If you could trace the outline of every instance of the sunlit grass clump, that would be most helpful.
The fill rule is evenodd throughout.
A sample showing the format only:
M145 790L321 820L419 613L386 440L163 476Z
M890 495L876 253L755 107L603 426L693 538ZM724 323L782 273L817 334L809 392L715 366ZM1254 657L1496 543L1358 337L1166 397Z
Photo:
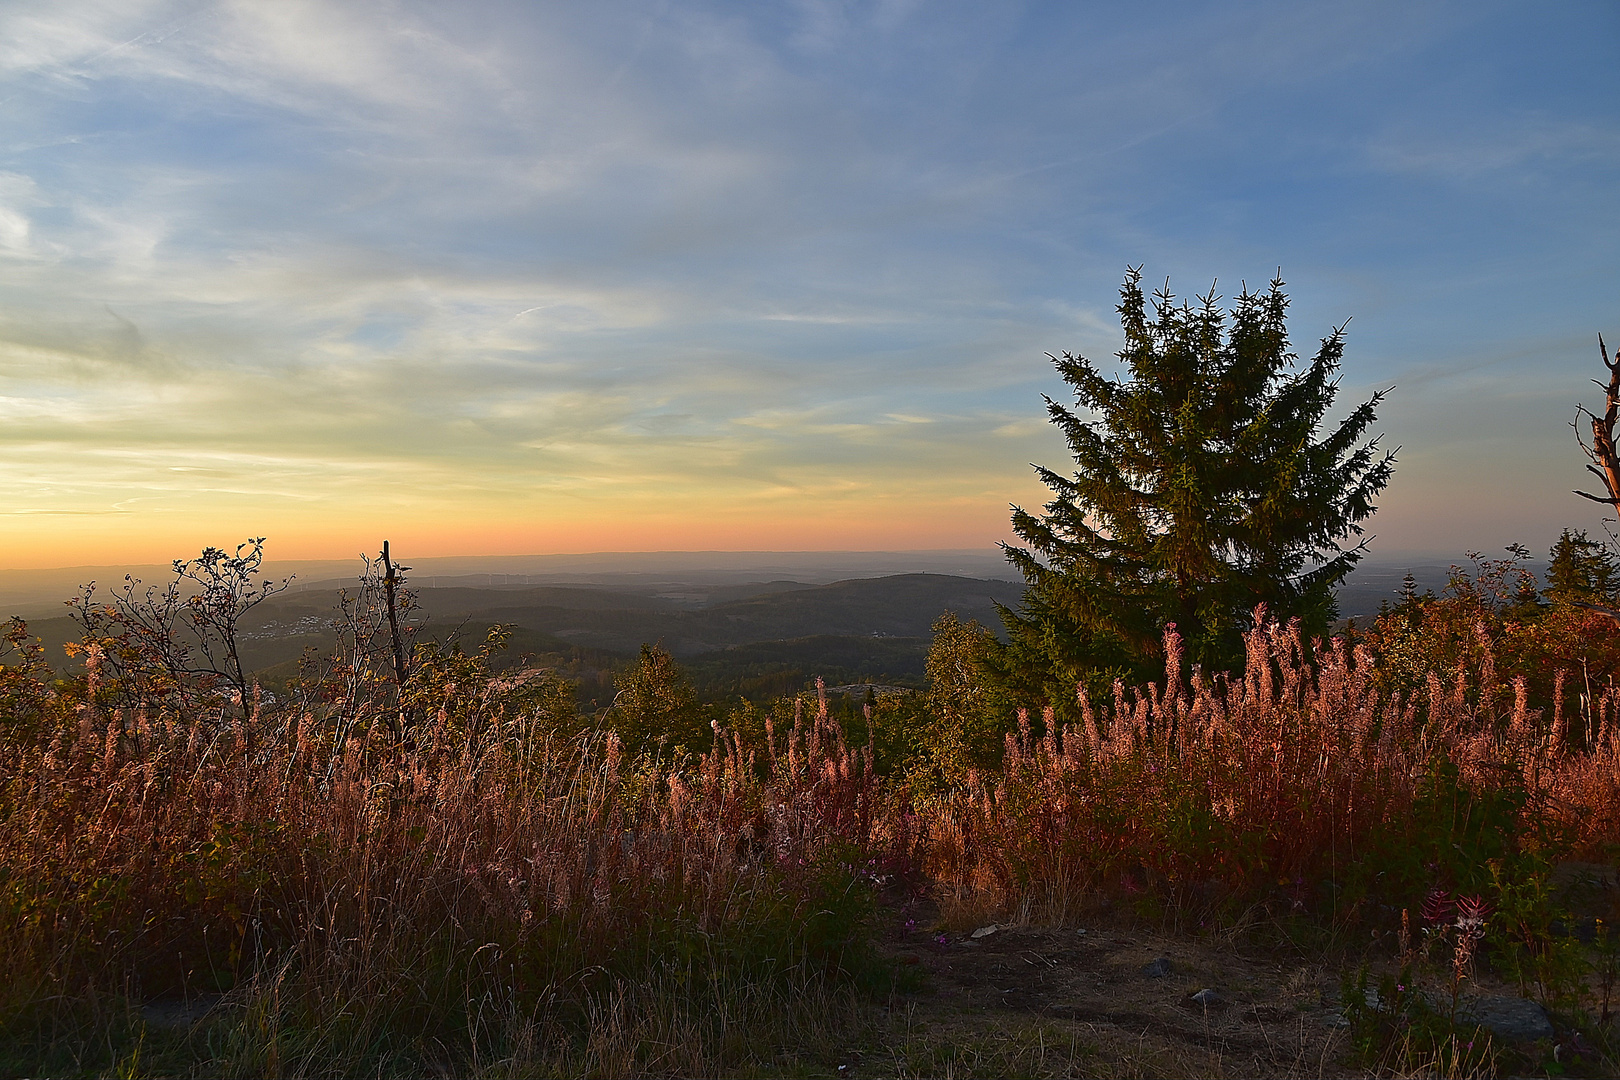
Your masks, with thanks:
M865 748L852 749L824 714L806 719L756 754L722 738L711 753L672 765L648 756L626 760L612 732L566 738L480 705L501 691L493 679L461 689L459 717L449 701L397 739L378 715L325 724L312 712L215 709L180 715L101 710L96 656L85 681L49 688L11 672L13 697L27 697L27 722L8 725L0 751L5 816L0 821L0 910L6 919L0 1013L10 1054L33 1053L46 1068L95 1068L107 1042L88 1033L144 1001L223 994L229 1037L206 1048L243 1073L462 1070L470 1063L525 1068L708 1071L758 1055L749 1027L779 1020L786 1003L823 1000L872 973L862 945L872 898L854 856L895 847Z
M1607 686L1572 717L1560 681L1552 716L1530 707L1524 676L1505 684L1497 677L1488 638L1477 669L1427 673L1420 690L1388 690L1372 651L1337 639L1314 648L1292 627L1271 622L1248 634L1246 670L1211 678L1195 670L1188 679L1175 631L1166 634L1167 680L1135 689L1116 682L1111 703L1092 703L1080 690L1084 723L1035 735L1027 712L1007 739L1002 768L991 774L973 773L960 797L940 806L943 827L928 854L945 895L1056 919L1096 898L1133 898L1138 906L1206 916L1225 905L1263 905L1273 913L1310 913L1334 924L1362 921L1438 886L1472 893L1558 858L1611 858L1620 842L1620 690Z
M1463 897L1482 927L1469 952L1575 1023L1593 1020L1596 999L1549 882L1560 860L1612 861L1620 846L1620 691L1585 674L1580 694L1558 674L1543 708L1527 675L1498 676L1500 645L1482 622L1468 631L1472 644L1416 677L1386 618L1379 634L1321 642L1262 617L1247 638L1247 667L1230 675L1187 668L1175 631L1166 633L1164 681L1077 700L1081 723L1060 729L1050 708L1008 715L997 765L941 722L991 700L944 702L941 687L907 705L839 715L805 697L694 736L687 690L668 691L682 742L659 735L659 683L679 676L666 656L636 675L628 714L578 715L565 686L546 672L495 672L490 655L418 646L407 686L363 650L311 664L296 696L275 705L217 682L187 687L110 638L86 640L83 674L59 678L15 623L0 686L0 1066L6 1072L533 1075L819 1071L898 986L880 948L893 903L938 911L939 928L1123 918L1194 933L1267 925L1298 946L1397 941L1406 961L1413 919ZM163 1002L198 1011L184 1024L159 1023ZM914 752L877 765L880 744Z

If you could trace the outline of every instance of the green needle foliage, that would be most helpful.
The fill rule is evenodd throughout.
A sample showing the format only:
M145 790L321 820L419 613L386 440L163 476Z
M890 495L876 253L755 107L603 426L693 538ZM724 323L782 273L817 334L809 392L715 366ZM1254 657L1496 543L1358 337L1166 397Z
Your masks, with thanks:
M1550 551L1547 594L1553 599L1568 602L1606 602L1612 600L1620 589L1620 568L1613 552L1601 542L1589 539L1585 530L1565 529Z
M1075 395L1075 409L1046 398L1051 421L1063 431L1077 467L1072 476L1035 466L1054 497L1039 517L1014 506L1011 524L1027 547L1004 546L1029 585L1019 611L1002 610L1010 638L990 663L1010 689L1071 714L1076 682L1107 685L1116 675L1135 680L1161 662L1164 625L1176 623L1192 660L1214 670L1242 664L1242 637L1259 603L1280 619L1300 617L1307 633L1324 633L1335 613L1333 592L1365 550L1354 538L1392 474L1394 456L1364 438L1384 393L1376 394L1318 438L1336 395L1344 333L1337 327L1303 368L1290 348L1285 322L1288 301L1279 278L1264 292L1243 291L1228 314L1212 290L1195 304L1176 302L1166 288L1146 300L1137 268L1127 272L1118 309L1124 328L1126 377L1106 378L1089 359L1067 353L1053 361Z

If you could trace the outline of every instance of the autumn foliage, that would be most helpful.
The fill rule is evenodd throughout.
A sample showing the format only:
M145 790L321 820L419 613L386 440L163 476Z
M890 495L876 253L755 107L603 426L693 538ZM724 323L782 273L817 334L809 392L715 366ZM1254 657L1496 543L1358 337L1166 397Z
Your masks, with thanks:
M271 1072L291 1053L308 1069L408 1071L424 1062L534 1057L538 1045L597 1048L605 1030L638 1031L625 987L665 987L666 1000L761 1000L871 981L884 903L937 903L943 926L1012 919L1060 922L1104 910L1196 928L1260 914L1377 931L1433 894L1503 897L1543 879L1557 859L1611 860L1620 846L1620 657L1604 615L1522 589L1510 560L1461 575L1443 597L1409 595L1368 627L1324 642L1256 612L1243 670L1216 674L1188 664L1174 627L1164 634L1165 677L1094 700L1077 687L1078 723L1060 724L1053 712L990 716L1002 704L973 683L978 630L952 621L941 637L933 692L841 724L823 696L694 733L695 702L660 689L680 676L666 655L643 656L624 715L577 715L566 685L544 672L494 671L495 639L473 653L419 646L407 686L362 656L312 667L300 698L277 705L232 697L228 683L142 705L126 684L134 652L110 670L91 640L83 676L59 678L15 622L0 677L0 959L13 974L0 991L0 1022L14 1039L62 1026L61 1002L222 993L259 1019L236 1059ZM679 745L646 727L668 710L684 724ZM679 1068L715 1067L702 1039ZM586 1068L565 1054L551 1068Z

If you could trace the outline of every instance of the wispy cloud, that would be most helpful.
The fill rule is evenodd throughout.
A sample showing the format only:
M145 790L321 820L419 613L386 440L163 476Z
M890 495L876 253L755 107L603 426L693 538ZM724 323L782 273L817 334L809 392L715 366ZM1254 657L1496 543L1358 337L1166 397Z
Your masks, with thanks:
M1573 121L1547 113L1521 112L1489 117L1489 125L1460 130L1452 123L1440 128L1403 124L1369 146L1371 163L1379 168L1461 182L1473 181L1489 173L1512 173L1511 179L1517 183L1537 175L1568 175L1589 168L1606 177L1620 167L1620 130L1590 121Z
M967 543L1027 490L1029 460L1061 459L1037 395L1062 392L1043 354L1075 349L1104 361L1119 347L1112 295L1126 263L1191 287L1284 269L1297 286L1296 335L1305 342L1354 313L1351 381L1404 383L1401 442L1415 447L1452 365L1467 376L1503 338L1530 343L1502 362L1564 372L1578 394L1584 356L1551 362L1563 324L1591 322L1613 295L1600 282L1541 288L1535 325L1513 327L1518 267L1587 260L1615 245L1616 114L1583 76L1493 96L1479 91L1524 38L1511 7L1387 5L1331 12L1277 3L1219 15L1190 5L1150 19L1057 6L819 0L787 5L569 5L75 0L6 5L0 24L0 496L20 512L225 524L262 511L263 524L427 513L462 520L467 545L483 521L595 520L610 531L646 507L719 523L707 546L722 546L749 502L806 518L859 504L935 516L980 505L943 544ZM1541 23L1560 48L1586 48L1597 10ZM1486 380L1472 405L1486 415L1518 408L1506 384ZM1549 46L1543 69L1586 70ZM1525 449L1548 460L1561 431ZM1439 462L1451 429L1432 425Z

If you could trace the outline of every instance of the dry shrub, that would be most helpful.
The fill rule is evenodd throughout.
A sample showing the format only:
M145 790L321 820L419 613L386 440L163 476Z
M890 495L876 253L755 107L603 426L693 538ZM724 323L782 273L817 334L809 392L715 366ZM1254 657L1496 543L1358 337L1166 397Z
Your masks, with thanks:
M333 723L308 712L232 719L225 710L183 715L98 710L94 656L85 693L52 692L48 721L8 729L0 744L0 910L7 923L3 959L17 976L0 991L0 1022L11 1035L51 1020L59 1002L110 992L134 999L224 991L243 1007L258 1066L275 1073L288 1052L317 1069L375 1067L380 1062L464 1061L492 1031L583 1035L603 1008L623 1009L624 979L741 987L833 985L857 969L870 891L863 868L884 858L900 836L882 802L867 748L851 748L824 711L770 740L763 759L721 731L711 754L674 763L625 758L611 733L564 740L524 720L467 725L447 705L403 740L389 739L385 723Z
M1505 686L1496 676L1490 641L1480 629L1479 662L1448 681L1429 673L1422 693L1384 692L1372 655L1339 640L1309 648L1297 626L1261 620L1247 638L1247 666L1241 676L1183 676L1180 640L1172 628L1166 635L1166 681L1133 689L1116 682L1112 702L1099 707L1079 692L1083 723L1057 731L1049 709L1039 738L1023 713L997 774L973 774L960 798L940 809L927 862L944 895L960 907L1058 919L1101 897L1133 899L1146 910L1263 902L1269 910L1357 917L1370 894L1399 898L1427 886L1476 887L1490 880L1490 864L1530 847L1591 854L1611 850L1620 839L1620 764L1615 691L1592 703L1590 729L1572 738L1560 700L1550 721L1528 707L1523 677Z

